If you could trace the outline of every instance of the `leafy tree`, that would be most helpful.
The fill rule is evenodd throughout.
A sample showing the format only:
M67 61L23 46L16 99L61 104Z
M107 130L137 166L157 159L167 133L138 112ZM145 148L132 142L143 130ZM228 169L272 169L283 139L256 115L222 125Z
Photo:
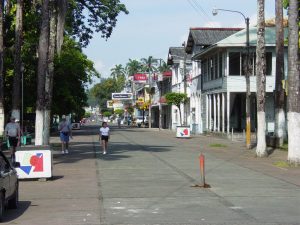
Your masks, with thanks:
M287 117L288 121L288 161L295 164L300 164L300 147L299 143L300 123L299 124L300 118L300 81L299 76L300 72L299 57L299 0L289 0L289 5L288 14L289 16L288 20L289 24L289 34L288 41L289 39L288 52L288 97L287 101L288 107Z
M80 116L82 116L84 113L83 107L87 106L87 95L85 89L86 88L84 84L90 82L93 76L99 76L99 75L93 66L93 62L88 59L86 55L83 54L81 49L79 45L73 39L65 38L61 54L55 58L54 84L55 90L53 94L53 98L52 113L60 115L65 114L74 113Z
M89 44L89 40L93 37L93 33L97 32L101 33L103 38L109 38L117 22L117 16L122 12L126 14L129 13L124 4L120 3L120 0L101 1L87 0L69 0L68 3L67 26L67 32L73 37L78 39L82 46L86 46Z
M120 116L124 114L124 110L122 109L117 109L113 111L115 112L114 113Z
M285 100L285 94L282 85L281 81L284 80L284 48L283 15L283 0L275 0L275 7L276 15L275 19L276 29L276 72L275 95L275 134L277 141L278 139L279 146L282 146L284 141L287 137L286 130L286 123L284 106Z
M109 117L113 114L109 111L104 111L103 114L104 117Z
M4 130L4 81L3 65L4 59L4 54L3 32L4 16L3 18L4 13L3 6L2 2L0 2L0 135L2 135Z
M118 91L117 87L116 82L113 78L108 78L106 79L102 79L100 83L97 84L90 90L92 95L97 99L98 99L98 101L100 109L106 109L106 105L107 101L111 99L111 94Z
M181 104L186 102L188 98L186 93L180 93L170 92L165 95L166 101L168 105L173 105L177 106L178 110L179 108L180 121L180 125L182 124L181 109Z
M257 91L257 141L256 154L258 157L262 157L267 156L266 141L266 126L265 109L266 89L265 91L266 81L266 69L265 46L265 27L264 4L265 4L264 0L258 0L258 15L257 32L256 63L256 69Z

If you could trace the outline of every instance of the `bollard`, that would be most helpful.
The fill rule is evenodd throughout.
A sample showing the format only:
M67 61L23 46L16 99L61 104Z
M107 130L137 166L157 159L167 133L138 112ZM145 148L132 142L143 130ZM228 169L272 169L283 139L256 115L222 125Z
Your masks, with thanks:
M200 166L201 180L201 186L205 187L205 158L203 154L201 153L199 157Z
M203 154L201 153L199 156L200 169L201 177L201 184L196 184L190 187L203 188L208 188L212 187L210 185L205 183L205 158Z

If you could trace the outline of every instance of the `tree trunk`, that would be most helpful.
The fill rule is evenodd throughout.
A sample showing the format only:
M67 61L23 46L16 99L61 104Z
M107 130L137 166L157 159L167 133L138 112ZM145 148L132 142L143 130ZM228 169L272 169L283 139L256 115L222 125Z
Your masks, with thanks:
M265 97L266 93L265 89L266 83L266 70L265 47L265 29L264 6L264 0L258 0L258 13L257 30L257 34L256 63L257 67L256 68L257 90L257 138L256 155L259 157L263 157L267 156L266 141L266 132L265 109Z
M275 0L275 7L276 15L275 19L276 29L276 73L275 96L275 130L276 142L282 147L283 143L287 136L286 131L286 123L284 107L284 92L281 81L284 80L284 43L283 20L283 5L282 0Z
M298 16L299 4L298 0L289 0L289 10L288 12L289 16L288 20L289 24L289 30L288 61L288 116L288 160L290 163L300 164L300 147L299 143L300 125L300 87L299 54L299 33Z
M68 1L66 0L60 0L58 1L57 14L57 32L56 30L57 36L57 42L56 44L57 48L57 52L59 55L61 51L61 47L63 43L64 33L64 29L66 16L67 8Z
M21 56L23 25L23 0L17 0L16 11L16 17L15 36L14 67L14 78L13 83L12 104L12 116L20 120L20 111L21 105L20 103L22 98L21 95L21 91L22 69L22 61Z
M4 58L3 60L4 50L3 38L4 34L3 25L4 21L3 12L3 2L4 1L0 0L0 135L3 135L4 129L4 120L5 122L4 113L4 81L3 66Z
M55 47L56 43L56 0L50 0L51 7L50 16L50 38L49 42L48 63L48 74L46 75L45 86L45 120L44 129L43 144L48 146L50 138L51 118L51 112L52 98L53 88L54 66Z
M35 135L35 145L43 145L44 128L44 124L45 120L44 121L45 99L45 78L48 72L48 60L49 38L49 0L44 0L42 6L42 20L39 40L38 55L37 88L37 95L36 112Z

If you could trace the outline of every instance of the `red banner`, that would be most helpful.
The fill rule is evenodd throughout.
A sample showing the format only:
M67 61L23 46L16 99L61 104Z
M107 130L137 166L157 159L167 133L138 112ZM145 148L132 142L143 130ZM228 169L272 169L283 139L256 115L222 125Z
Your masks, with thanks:
M164 73L163 71L163 76L167 77L171 77L172 75L172 71L165 71Z
M147 82L148 78L147 74L142 74L138 73L140 74L134 74L133 79L136 83L137 82L143 83Z

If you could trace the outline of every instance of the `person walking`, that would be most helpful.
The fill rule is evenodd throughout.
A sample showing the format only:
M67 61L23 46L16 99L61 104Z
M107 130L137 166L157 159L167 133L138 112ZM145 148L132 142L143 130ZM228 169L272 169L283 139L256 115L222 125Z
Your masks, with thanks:
M62 116L62 120L59 124L58 129L60 133L61 147L62 154L68 154L69 152L68 147L69 149L69 141L71 137L72 139L72 129L71 124L67 121L65 116Z
M19 124L15 122L15 117L11 117L10 120L10 122L5 126L5 130L4 134L5 138L7 138L8 139L11 150L11 159L13 163L15 161L15 157L16 147L20 145L20 137L21 133L20 126Z
M102 145L103 154L106 154L107 152L108 146L108 142L110 134L110 130L107 124L107 122L103 122L102 125L101 129L100 127L99 140L101 139Z
M120 116L117 118L118 128L121 128L121 120L122 120Z

